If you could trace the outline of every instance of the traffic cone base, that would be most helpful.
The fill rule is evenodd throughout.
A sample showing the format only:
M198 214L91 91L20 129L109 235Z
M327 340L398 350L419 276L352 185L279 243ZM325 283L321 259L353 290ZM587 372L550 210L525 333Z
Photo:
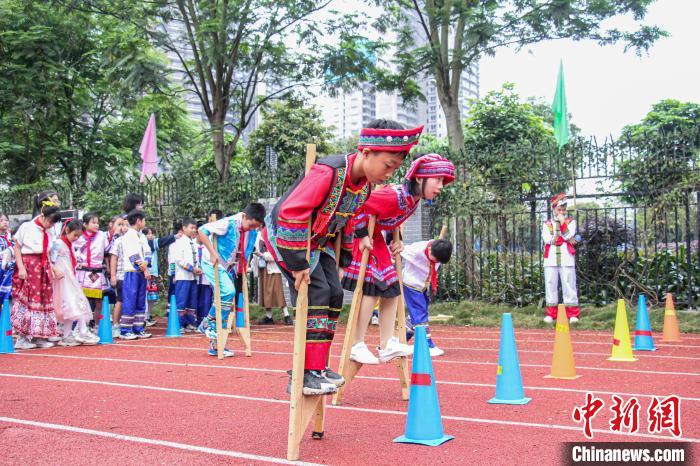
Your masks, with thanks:
M487 401L490 404L502 404L523 405L529 403L532 399L533 398L525 397L520 399L514 400L502 400L495 397Z
M417 326L416 330L408 412L407 414L404 434L394 439L394 443L410 443L431 446L437 446L455 437L444 434L442 423L438 395L424 326Z
M502 319L502 326L498 365L497 370L496 395L487 402L491 404L503 404L524 405L531 401L531 398L525 397L524 392L516 345L512 320L512 315L509 313L504 313Z
M406 443L419 444L427 446L438 446L450 440L454 439L454 437L449 435L443 435L441 438L428 440L415 439L409 438L404 435L398 437L393 440L394 443Z
M99 343L101 345L109 344L113 344L112 326L111 319L111 313L110 309L109 300L107 296L103 297L100 320L98 327L98 331Z
M168 315L168 324L166 333L165 337L170 338L181 337L180 328L180 323L177 308L176 298L173 294L170 299L170 303Z
M576 372L568 320L566 310L564 304L559 304L557 314L557 319L555 327L555 334L554 347L550 374L544 377L549 378L569 380L573 380L580 377Z

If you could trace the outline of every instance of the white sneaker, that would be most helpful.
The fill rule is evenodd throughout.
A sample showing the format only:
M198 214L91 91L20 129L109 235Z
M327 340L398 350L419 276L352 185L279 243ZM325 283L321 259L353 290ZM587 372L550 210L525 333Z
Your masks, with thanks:
M70 335L65 336L58 342L58 346L65 347L69 347L78 346L81 344L72 334L68 334Z
M544 322L548 324L551 324L555 321L554 320L551 316L546 316L543 320Z
M375 355L371 353L367 346L364 342L357 342L351 349L350 359L359 363L364 364L372 364L374 365L379 364L379 359Z
M86 333L81 335L76 335L75 340L81 344L86 345L96 345L99 341L99 337L97 337L93 334L89 332Z
M441 356L445 354L445 351L436 346L434 347L429 349L430 356L432 357L436 357Z
M37 348L50 348L55 346L55 344L47 339L43 338L36 338L34 342L35 342Z
M24 336L20 336L16 341L14 347L14 348L18 350L22 350L33 349L37 347L37 345L33 343L25 337Z
M576 317L572 317L569 319L569 323L571 324L579 322L579 319Z
M120 332L119 338L125 340L133 340L137 339L137 335L132 332L128 332L124 334L121 334Z
M371 318L371 325L378 326L379 324L379 320L377 316L373 315Z
M62 341L62 337L58 336L51 336L53 337L48 337L47 340L48 342L55 343Z
M387 343L386 347L383 349L378 348L379 360L382 362L388 362L396 358L409 356L413 354L413 346L401 343L397 337L391 337Z
M120 325L117 324L112 326L112 334L113 338L116 338L120 336L121 330Z

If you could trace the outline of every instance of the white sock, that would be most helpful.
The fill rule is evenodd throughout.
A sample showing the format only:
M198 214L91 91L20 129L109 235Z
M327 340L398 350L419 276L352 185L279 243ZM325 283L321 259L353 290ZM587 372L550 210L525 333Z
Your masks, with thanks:
M270 310L266 310L265 313L266 313L266 317L270 319L272 319L273 315L272 316L272 311Z
M287 317L289 316L289 312L287 307L285 306L283 309L284 316Z
M77 321L76 331L77 330L79 335L86 335L88 332L87 326L86 322L84 318L82 318Z
M73 321L72 321L67 320L63 322L63 337L65 338L71 335L72 333Z

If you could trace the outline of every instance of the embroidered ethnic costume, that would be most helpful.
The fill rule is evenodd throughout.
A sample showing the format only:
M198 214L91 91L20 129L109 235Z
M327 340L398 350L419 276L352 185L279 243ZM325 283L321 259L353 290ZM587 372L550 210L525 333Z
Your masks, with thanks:
M353 217L365 203L370 195L370 186L364 178L357 184L353 184L350 178L350 172L359 152L366 148L374 151L397 152L407 152L417 142L423 127L406 130L362 129L357 153L332 156L321 159L283 195L268 216L263 234L267 249L271 253L289 282L293 302L297 303L292 272L310 268L309 302L307 323L305 371L322 371L326 368L330 349L343 301L343 292L336 267L334 245L339 234L342 242L339 261L340 267L347 267L352 262ZM310 264L306 259L309 222L311 226Z
M559 301L558 287L561 281L563 299L568 318L579 317L580 313L576 287L575 248L569 241L576 236L576 221L568 215L563 222L552 219L545 221L542 228L542 238L544 245L544 261L546 304L546 314L555 321L557 317L557 308ZM567 199L565 193L560 193L551 199L551 205L553 209L561 205L566 205Z

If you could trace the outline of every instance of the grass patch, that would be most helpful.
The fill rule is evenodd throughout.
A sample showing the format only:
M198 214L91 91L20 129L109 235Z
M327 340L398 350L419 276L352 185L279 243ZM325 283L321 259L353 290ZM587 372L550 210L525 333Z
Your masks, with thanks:
M550 328L551 326L542 322L545 314L543 309L534 305L520 308L486 303L477 301L464 301L460 302L437 303L430 306L431 323L459 326L492 327L499 327L501 323L501 314L509 311L513 316L514 325L518 328ZM575 328L585 330L614 330L616 311L616 305L609 305L604 307L582 306L580 319ZM700 313L690 311L677 311L680 331L686 333L700 333ZM664 311L663 307L649 308L652 331L659 332L663 330ZM636 306L627 306L628 322L632 333L636 324Z

